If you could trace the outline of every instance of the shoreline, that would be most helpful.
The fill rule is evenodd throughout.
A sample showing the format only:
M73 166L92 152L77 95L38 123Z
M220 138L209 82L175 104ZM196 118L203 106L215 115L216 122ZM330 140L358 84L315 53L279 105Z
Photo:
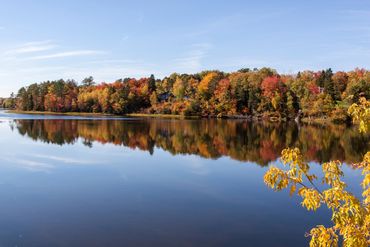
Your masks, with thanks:
M39 111L28 111L12 110L8 110L4 109L6 113L15 114L36 115L60 116L66 116L87 117L114 117L118 118L125 117L129 117L162 118L170 118L183 119L192 118L192 119L196 118L200 118L202 117L194 116L170 115L171 114L154 114L136 113L132 113L123 115L119 115L106 113L98 113L76 112L61 112Z
M5 110L6 113L17 114L33 115L37 115L62 116L70 116L93 117L121 117L118 115L102 113L94 113L74 112L59 112L39 111L29 111L9 110Z
M89 117L110 117L115 118L126 117L131 118L129 117L152 118L175 119L227 119L244 120L254 122L268 121L269 122L288 122L295 121L292 119L286 119L264 118L248 116L225 116L221 117L211 116L186 116L182 115L162 114L135 113L133 113L122 115L118 115L106 113L98 113L76 112L60 112L38 111L30 111L8 110L4 109L6 113L16 114L35 115L61 116ZM305 117L301 119L300 123L305 124L317 124L321 125L336 124L328 118L307 118ZM341 124L346 124L344 123L338 123Z

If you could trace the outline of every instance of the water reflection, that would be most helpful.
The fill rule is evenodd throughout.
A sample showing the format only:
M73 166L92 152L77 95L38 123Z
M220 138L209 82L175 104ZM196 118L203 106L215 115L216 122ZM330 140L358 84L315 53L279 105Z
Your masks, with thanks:
M0 126L0 166L0 246L150 246L228 246L232 247L247 246L283 246L287 247L307 246L309 240L304 237L305 232L319 223L330 224L330 214L324 207L315 213L304 210L299 204L300 197L289 197L288 193L274 193L263 184L263 176L266 170L260 167L277 158L285 146L298 146L304 151L307 160L318 160L338 159L350 162L360 160L362 155L369 147L369 137L358 135L357 129L348 129L343 126L331 126L324 128L291 124L254 124L243 121L219 120L177 120L143 119L118 120L68 119L59 116L54 119L44 119L40 116L20 120L18 115L7 116ZM345 166L345 179L351 189L357 193L361 180L360 172ZM319 166L313 165L313 169L320 170Z
M81 138L86 146L92 147L94 142L115 144L147 151L153 154L155 146L173 154L194 154L202 157L214 159L224 156L241 161L251 161L265 167L270 161L276 160L280 156L281 150L287 147L300 147L307 161L324 162L330 160L339 160L349 163L360 161L365 152L370 149L370 137L358 133L357 129L337 125L321 127L315 126L298 126L294 123L279 124L261 123L253 123L237 120L166 120L154 119L132 120L92 120L36 119L32 120L23 119L12 122L12 127L18 130L20 134L41 142L61 145L72 144Z

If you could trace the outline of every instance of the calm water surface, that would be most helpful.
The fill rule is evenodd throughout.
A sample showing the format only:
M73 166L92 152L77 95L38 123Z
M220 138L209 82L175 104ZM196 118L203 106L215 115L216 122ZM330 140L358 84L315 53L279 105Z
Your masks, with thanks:
M357 130L340 126L320 128L312 126L253 124L237 120L185 120L133 119L98 119L52 116L46 117L8 114L0 111L0 246L179 246L305 246L308 240L304 236L305 232L317 224L327 224L331 221L328 213L324 208L315 213L306 212L299 204L299 197L289 197L287 192L277 193L270 190L263 184L263 176L269 164L276 163L283 148L295 146L301 148L307 161L319 170L318 162L337 159L349 164L361 160L363 154L370 149L370 137L357 134ZM358 194L361 177L359 172L346 165L345 170L350 189Z

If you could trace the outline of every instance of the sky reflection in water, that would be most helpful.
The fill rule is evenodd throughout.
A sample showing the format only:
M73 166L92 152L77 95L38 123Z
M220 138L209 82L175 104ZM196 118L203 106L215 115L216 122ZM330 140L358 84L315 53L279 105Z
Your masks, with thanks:
M268 164L277 159L282 148L293 145L304 149L306 160L322 160L334 158L349 162L356 161L369 146L369 137L358 136L355 130L333 128L313 129L309 127L262 125L258 126L239 121L195 120L186 121L168 120L65 120L57 119L51 120L7 119L3 117L0 127L0 165L0 246L302 246L308 241L304 237L304 232L319 223L328 223L330 219L324 208L315 213L306 212L299 204L299 198L290 198L288 193L276 193L266 188L263 182L263 175ZM356 192L361 177L358 172L346 166L346 179Z

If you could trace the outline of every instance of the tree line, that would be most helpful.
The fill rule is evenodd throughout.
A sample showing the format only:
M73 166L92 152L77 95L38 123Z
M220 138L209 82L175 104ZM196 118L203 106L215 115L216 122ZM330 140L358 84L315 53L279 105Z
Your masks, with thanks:
M26 111L75 112L86 112L120 114L137 113L160 114L171 114L193 116L223 117L228 116L247 117L265 117L283 119L293 118L299 115L310 118L326 117L339 122L349 121L347 110L352 103L357 102L360 97L370 98L370 71L363 69L357 69L347 72L339 71L334 73L331 69L319 71L303 71L296 74L279 74L276 70L269 68L243 69L229 73L218 71L205 71L195 74L179 74L175 73L162 79L157 79L153 76L139 79L131 78L120 79L112 83L103 83L97 84L92 77L85 78L81 83L71 80L59 80L36 83L20 88L17 94L12 94L10 98L0 101L3 107Z

